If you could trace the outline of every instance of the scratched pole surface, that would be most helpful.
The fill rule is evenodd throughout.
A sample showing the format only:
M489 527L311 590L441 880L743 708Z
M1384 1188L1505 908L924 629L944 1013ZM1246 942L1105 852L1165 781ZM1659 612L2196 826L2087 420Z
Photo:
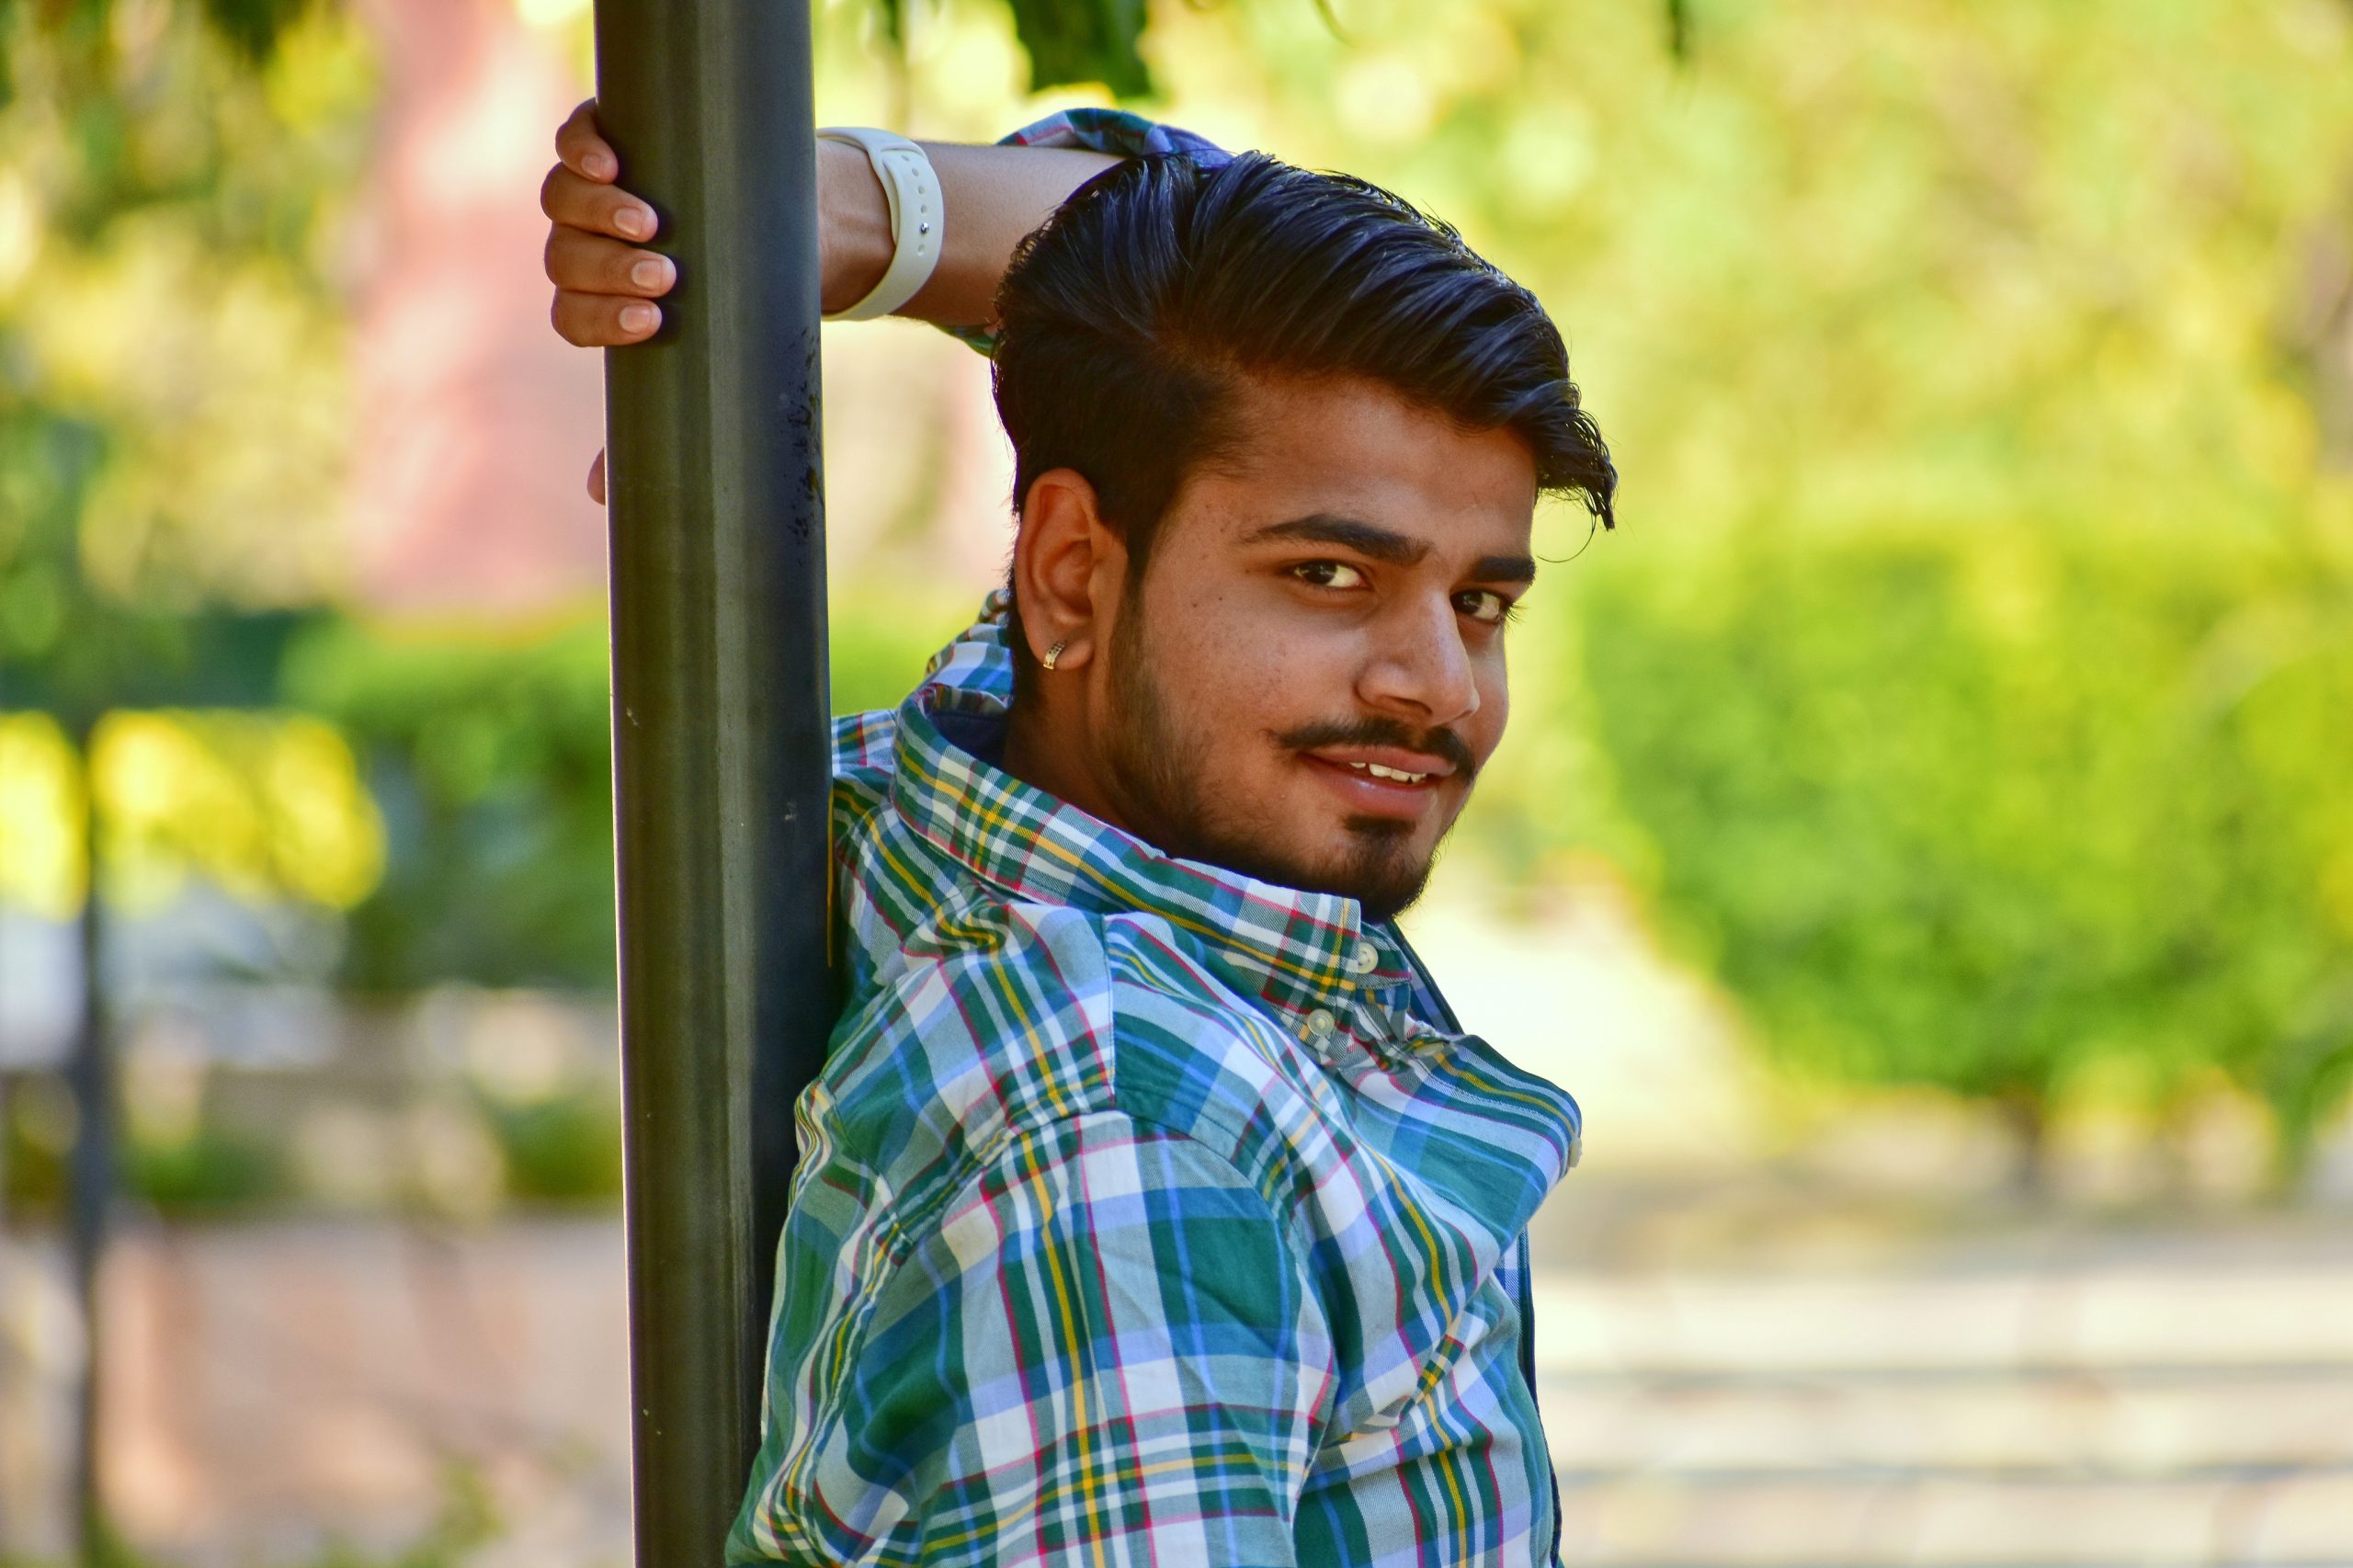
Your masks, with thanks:
M827 965L827 673L820 455L817 244L809 15L806 0L597 0L599 121L621 156L623 183L654 205L681 278L655 342L607 353L614 749L637 1551L639 1568L714 1568L756 1443L760 1377L776 1238L790 1191L792 1099L819 1064L834 1006Z

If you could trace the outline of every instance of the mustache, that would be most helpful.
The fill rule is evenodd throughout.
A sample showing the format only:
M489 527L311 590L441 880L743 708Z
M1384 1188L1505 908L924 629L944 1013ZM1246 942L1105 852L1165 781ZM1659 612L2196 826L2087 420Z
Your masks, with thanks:
M1467 744L1451 730L1442 727L1417 732L1394 719L1370 717L1352 721L1330 721L1315 722L1275 734L1276 743L1289 749L1303 750L1339 745L1387 745L1439 756L1453 766L1456 775L1467 785L1478 770L1479 763Z

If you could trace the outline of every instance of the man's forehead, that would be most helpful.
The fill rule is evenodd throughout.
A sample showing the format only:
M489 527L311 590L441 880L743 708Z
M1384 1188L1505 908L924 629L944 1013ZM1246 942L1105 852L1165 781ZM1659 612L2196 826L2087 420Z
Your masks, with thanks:
M1198 478L1236 540L1293 517L1350 519L1411 536L1449 555L1490 551L1513 542L1524 549L1531 534L1536 495L1535 460L1523 441L1508 429L1473 430L1375 381L1356 379L1246 379L1231 407L1230 445Z
M1244 471L1271 458L1395 452L1402 446L1446 449L1470 446L1492 448L1498 457L1514 453L1524 467L1532 494L1536 463L1523 440L1506 429L1477 429L1377 380L1354 376L1305 376L1288 374L1240 374L1233 380L1226 413L1235 467Z

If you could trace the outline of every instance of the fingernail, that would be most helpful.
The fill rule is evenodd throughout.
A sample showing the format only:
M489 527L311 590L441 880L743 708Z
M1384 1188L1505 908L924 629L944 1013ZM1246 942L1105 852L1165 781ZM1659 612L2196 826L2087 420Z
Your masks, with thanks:
M609 154L602 153L592 153L584 157L584 167L592 177L608 178L618 173L616 160Z
M631 278L638 286L650 289L658 288L667 283L669 264L662 257L646 257L636 262L631 268Z
M633 237L642 237L650 233L653 227L650 215L642 209L626 208L620 210L615 218L616 225L624 234Z
M659 310L651 304L634 303L623 307L620 314L620 323L624 329L632 333L647 331L655 326L659 319Z

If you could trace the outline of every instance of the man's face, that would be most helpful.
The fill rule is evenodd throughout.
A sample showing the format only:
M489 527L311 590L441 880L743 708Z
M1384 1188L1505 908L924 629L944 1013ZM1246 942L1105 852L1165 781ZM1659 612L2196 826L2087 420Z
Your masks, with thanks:
M1167 850L1279 883L1358 898L1369 919L1388 919L1420 893L1439 845L1503 733L1508 710L1503 620L1532 576L1533 459L1510 432L1468 433L1372 382L1252 382L1237 411L1247 448L1236 460L1190 475L1156 532L1142 580L1120 603L1090 705L1103 751L1096 771L1126 824Z

